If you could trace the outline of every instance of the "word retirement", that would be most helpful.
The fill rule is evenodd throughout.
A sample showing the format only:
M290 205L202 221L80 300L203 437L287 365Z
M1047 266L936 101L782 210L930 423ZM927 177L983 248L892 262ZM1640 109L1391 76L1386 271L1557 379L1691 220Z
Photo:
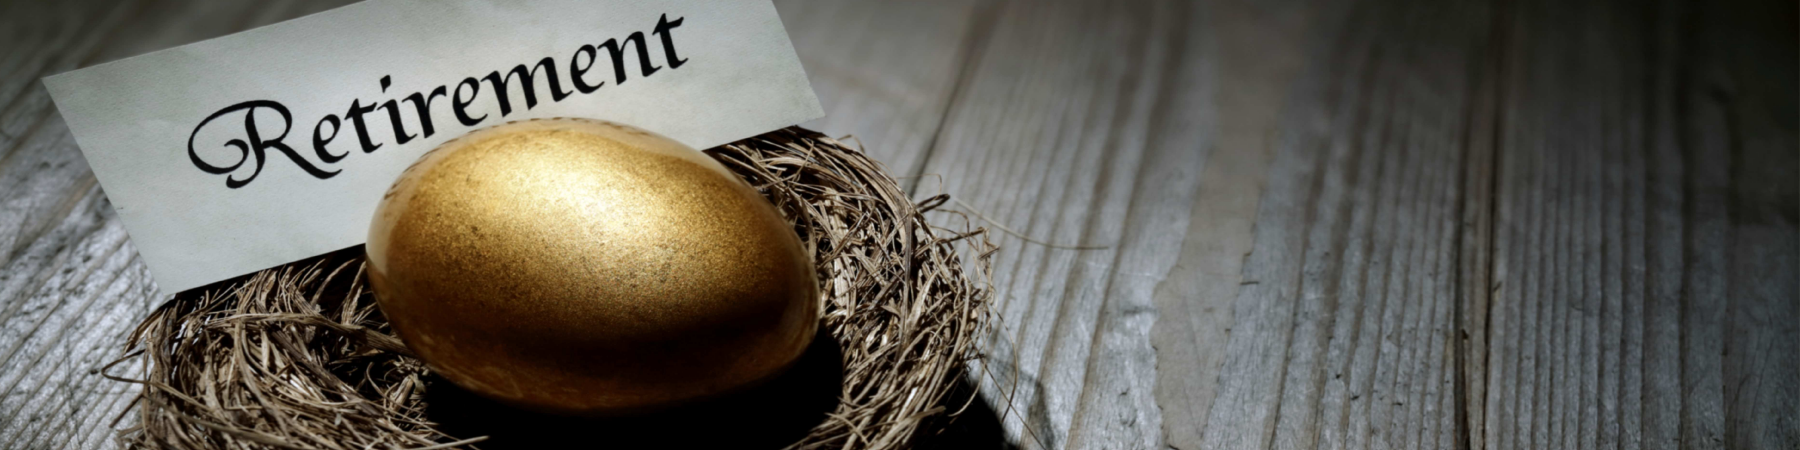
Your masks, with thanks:
M348 121L364 153L373 152L383 146L371 132L364 116L382 110L392 128L393 142L403 144L435 133L432 117L433 106L448 107L461 125L474 127L490 118L489 114L471 115L470 107L481 100L484 80L502 118L514 111L516 103L509 93L509 83L518 83L525 110L533 109L539 102L535 79L541 75L545 80L550 101L559 102L576 94L590 94L607 84L602 74L588 74L603 53L610 58L614 85L627 82L628 55L634 49L640 77L649 77L663 68L652 64L645 33L633 32L623 40L610 39L598 45L582 44L567 60L567 89L554 59L546 56L530 66L520 64L505 72L493 71L480 78L466 77L452 88L447 85L438 86L428 92L415 92L400 98L366 104L360 99L352 100L343 115L328 114L316 121L311 134L312 153L324 164L336 163L349 155L349 150L333 154L326 145L338 137ZM196 126L187 143L188 156L196 167L210 174L227 174L226 185L234 189L247 185L262 171L267 151L273 150L285 156L314 178L325 179L337 175L341 170L326 170L310 161L285 142L292 125L292 114L283 104L270 100L251 100L225 107L207 117ZM224 146L237 149L239 156L232 164L214 164L201 157L194 147L195 138L217 119L240 111L244 113L243 135L225 142ZM671 31L682 24L682 17L671 21L663 14L651 32L659 40L668 69L676 69L687 63L678 54ZM256 117L259 110L272 112L280 116L280 134L270 137L260 134ZM419 128L418 135L407 129L402 120L407 108L401 106L402 100L410 105ZM254 165L248 175L240 178L235 173L248 162ZM379 81L384 94L391 84L391 76L383 76Z

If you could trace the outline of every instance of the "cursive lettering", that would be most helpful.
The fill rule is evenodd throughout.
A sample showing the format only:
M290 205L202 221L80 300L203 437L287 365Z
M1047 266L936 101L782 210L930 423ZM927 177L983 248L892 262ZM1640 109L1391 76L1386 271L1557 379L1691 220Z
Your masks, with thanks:
M187 152L192 163L205 173L226 175L226 187L236 189L251 183L263 170L268 149L281 153L307 174L319 179L332 178L343 169L327 170L320 166L335 164L349 156L351 152L330 153L326 146L348 128L353 130L363 153L373 153L388 142L400 145L436 134L432 118L432 102L442 96L450 100L449 110L463 127L475 127L490 118L490 114L471 115L470 108L482 104L482 81L487 81L489 96L503 118L515 112L516 99L522 99L524 111L535 108L540 100L537 80L542 80L550 102L561 102L578 94L593 94L608 84L603 80L590 80L587 76L602 54L610 58L614 86L624 84L628 77L628 53L635 57L639 77L649 77L664 68L656 65L645 32L632 32L622 40L612 38L598 44L583 44L569 56L566 77L559 70L554 57L543 57L533 62L490 72L480 78L464 77L452 87L447 84L402 96L387 94L393 80L390 74L378 79L382 99L352 99L343 114L325 114L313 126L311 141L317 163L304 157L283 142L292 126L293 115L285 105L272 100L251 100L228 106L201 120L190 135ZM242 136L229 139L222 145L237 150L238 158L229 164L217 164L202 157L195 147L195 142L215 119L241 112L245 116ZM671 21L664 13L650 32L661 46L662 62L670 69L678 69L690 61L679 56L672 31L685 21L680 16ZM277 113L281 119L281 134L267 138L257 130L257 111ZM385 142L370 131L374 126L365 115L385 120L394 139ZM409 131L403 121L409 114L418 124L417 134ZM402 108L401 102L411 103L414 108ZM520 97L512 97L515 87Z

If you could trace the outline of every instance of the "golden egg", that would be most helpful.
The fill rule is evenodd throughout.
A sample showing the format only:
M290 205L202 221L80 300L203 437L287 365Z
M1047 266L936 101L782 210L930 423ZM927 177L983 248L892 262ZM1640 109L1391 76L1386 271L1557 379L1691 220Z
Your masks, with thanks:
M372 223L367 248L371 281L381 308L407 346L443 377L475 393L529 409L570 414L611 414L655 409L720 394L772 377L797 359L814 336L819 308L818 288L809 254L775 208L732 172L700 152L665 137L622 125L592 120L552 119L511 123L473 132L434 149L405 171L383 198Z

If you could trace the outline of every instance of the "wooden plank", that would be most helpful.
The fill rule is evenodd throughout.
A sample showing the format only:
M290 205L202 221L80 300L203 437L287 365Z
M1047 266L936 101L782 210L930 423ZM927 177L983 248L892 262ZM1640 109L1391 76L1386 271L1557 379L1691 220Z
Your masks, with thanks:
M1321 16L1337 23L1313 41L1312 62L1283 112L1277 150L1257 217L1253 250L1245 264L1217 390L1199 448L1446 448L1463 444L1455 419L1458 338L1456 274L1465 189L1465 146L1479 56L1489 35L1487 5L1397 1L1366 3Z
M105 38L105 31L116 27L139 2L125 2L115 5L89 1L64 2L20 2L8 5L4 27L12 38L0 44L6 55L6 66L0 66L4 74L0 79L0 153L0 157L14 152L20 138L43 119L41 112L48 103L48 98L37 84L38 78L74 67L91 54Z
M997 234L1004 247L996 257L997 312L1001 320L990 340L987 364L977 370L986 397L1003 416L1008 439L1030 448L1160 448L1161 417L1154 401L1155 358L1148 335L1154 316L1154 288L1173 268L1199 177L1212 119L1206 96L1210 83L1203 37L1195 26L1200 10L1182 2L1112 2L1054 1L1003 3L957 94L924 169L929 178L914 191L921 196L945 192L962 199L974 212L1052 247Z
M1505 118L1500 137L1501 184L1496 214L1495 296L1484 439L1493 448L1792 448L1800 444L1800 424L1771 417L1794 417L1800 372L1796 370L1796 242L1796 143L1794 65L1793 33L1792 6L1741 2L1697 8L1673 3L1518 2L1514 6Z
M1577 389L1597 375L1582 362L1603 360L1593 355L1583 356L1585 334L1573 333L1567 324L1591 321L1628 307L1642 307L1642 296L1624 296L1615 304L1586 301L1594 292L1575 287L1574 279L1593 278L1602 262L1584 261L1598 242L1585 232L1590 224L1606 222L1596 212L1627 209L1616 205L1594 206L1597 195L1591 183L1596 174L1580 170L1598 155L1614 160L1595 167L1617 167L1625 164L1617 159L1624 149L1602 145L1592 119L1602 109L1558 107L1560 96L1569 95L1582 104L1608 105L1586 78L1553 79L1556 63L1568 60L1543 53L1564 38L1571 23L1554 23L1544 16L1545 5L1521 5L1515 15L1519 42L1512 43L1517 54L1545 55L1519 61L1512 77L1502 152L1504 182L1498 212L1502 254L1494 261L1501 302L1512 307L1495 312L1495 342L1514 342L1506 359L1492 365L1497 371L1517 363L1518 368L1494 376L1492 397L1507 400L1504 413L1491 416L1496 421L1494 445L1501 448L1577 447L1573 438L1583 435L1618 443L1617 433L1594 429L1577 414L1587 414L1598 394ZM1614 368L1599 376L1616 393L1613 378L1627 379ZM1604 60L1593 67L1606 68L1613 66ZM1581 48L1588 43L1579 41L1570 47ZM1630 283L1612 282L1619 289ZM1618 404L1603 409L1618 411Z
M161 299L59 117L54 113L38 77L152 50L182 44L328 8L334 4L289 2L258 4L176 1L153 4L82 5L64 2L96 20L70 24L80 36L37 41L35 52L50 59L32 69L13 71L6 82L20 90L7 100L3 126L9 131L5 156L0 157L0 185L7 214L0 218L0 234L7 242L4 274L0 276L0 384L0 448L113 447L112 420L127 409L134 387L104 380L96 370L119 354L124 335ZM133 377L135 369L126 367L119 374Z
M1310 2L1275 3L1224 0L1205 2L1204 26L1211 45L1217 49L1215 106L1219 112L1216 145L1205 162L1177 264L1157 288L1155 295L1158 316L1152 336L1157 358L1157 402L1162 411L1166 446L1177 449L1199 449L1210 411L1232 319L1231 301L1243 284L1242 267L1252 243L1257 208L1274 150L1279 116L1297 72L1306 66L1306 46L1321 5Z
M1555 363L1546 360L1554 341L1548 337L1555 327L1547 326L1551 318L1561 316L1547 299L1559 298L1550 289L1554 283L1543 279L1548 270L1557 270L1554 257L1561 247L1556 241L1557 210L1544 204L1562 198L1554 176L1539 174L1563 165L1548 163L1542 154L1527 158L1520 148L1539 148L1547 145L1540 134L1525 135L1522 129L1536 131L1543 119L1533 116L1535 104L1540 98L1530 86L1535 84L1530 69L1519 69L1519 98L1507 106L1516 110L1509 118L1504 155L1508 189L1502 195L1499 228L1509 231L1520 229L1524 231L1502 233L1498 239L1509 251L1496 261L1496 280L1503 285L1503 302L1509 305L1525 303L1524 312L1497 318L1496 322L1508 325L1500 336L1515 336L1519 342L1514 353L1520 360L1516 374L1496 381L1494 385L1499 395L1524 404L1508 415L1517 419L1517 441L1502 439L1501 448L1511 445L1544 447L1550 444L1545 419L1553 411L1543 405L1548 404L1549 370ZM1536 30L1531 30L1530 39L1543 39ZM1516 434L1502 432L1510 439Z
M882 163L908 187L917 184L916 176L939 129L966 60L972 56L992 2L983 1L939 0L898 2L858 1L781 0L775 3L827 116L801 125L835 136L854 135L870 155Z
M1712 135L1723 138L1723 145L1701 154L1729 158L1725 180L1726 240L1718 250L1724 253L1725 298L1721 378L1724 414L1723 448L1800 448L1800 368L1800 200L1800 129L1800 94L1793 80L1800 78L1800 62L1791 56L1797 53L1795 17L1800 16L1800 7L1790 2L1737 2L1704 14L1699 41L1707 43L1701 51L1713 73L1723 75L1704 91L1712 118Z
M74 204L73 196L83 191L82 177L40 177L35 174L68 170L78 157L64 158L61 153L32 151L55 143L45 142L61 139L68 133L38 133L50 115L49 96L37 81L41 77L74 68L99 45L107 29L115 28L135 5L129 2L113 7L95 2L31 2L39 8L24 7L8 20L25 22L12 24L7 28L23 35L20 40L8 42L28 47L6 47L9 58L6 78L0 78L0 191L9 193L0 200L0 208L10 213L0 217L0 262L9 261L38 234L55 224ZM40 142L25 142L35 136Z

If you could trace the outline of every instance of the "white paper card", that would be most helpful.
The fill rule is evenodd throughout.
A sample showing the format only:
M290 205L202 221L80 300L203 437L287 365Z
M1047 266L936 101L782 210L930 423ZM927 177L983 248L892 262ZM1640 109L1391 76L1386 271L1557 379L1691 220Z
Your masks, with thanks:
M171 293L363 243L376 204L401 171L423 153L471 130L532 118L585 117L636 125L703 149L823 116L770 0L373 0L274 25L50 77L44 81L146 264L164 293Z

